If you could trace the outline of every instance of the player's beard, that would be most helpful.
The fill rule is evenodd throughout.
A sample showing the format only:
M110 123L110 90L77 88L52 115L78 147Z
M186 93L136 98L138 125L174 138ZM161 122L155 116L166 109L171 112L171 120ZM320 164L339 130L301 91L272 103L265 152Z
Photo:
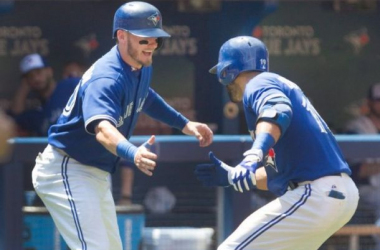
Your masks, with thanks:
M235 83L229 84L231 85L226 86L230 100L235 103L237 103L241 102L242 98L242 94L240 89L238 85Z
M141 50L141 52L134 47L132 42L130 38L128 36L128 45L127 52L130 58L140 65L145 66L150 66L152 63L152 56L148 57L144 57L147 59L143 61L138 57L143 56L142 53L143 53ZM139 46L141 46L140 44Z

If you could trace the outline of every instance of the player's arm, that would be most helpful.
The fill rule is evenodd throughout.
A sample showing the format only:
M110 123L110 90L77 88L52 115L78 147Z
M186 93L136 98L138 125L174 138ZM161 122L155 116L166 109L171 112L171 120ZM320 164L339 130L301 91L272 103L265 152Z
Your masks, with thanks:
M252 148L244 153L245 158L235 167L231 167L218 159L210 151L210 159L213 164L201 164L197 165L195 173L205 186L233 186L235 190L240 192L247 191L257 188L267 191L267 177L263 160L270 150L285 132L289 125L292 117L292 111L289 99L284 96L269 99L264 105L263 103L256 125L255 134L256 136Z
M146 144L152 145L155 141L155 137L153 136L145 143L142 146L138 147L135 146L126 139L117 129L112 123L107 120L100 120L95 124L94 129L97 141L104 146L107 150L116 155L134 163L141 171L150 176L152 176L152 172L155 168L156 164L157 155L149 151Z
M141 171L150 176L152 175L152 171L156 165L155 160L158 157L147 149L147 144L153 144L155 139L153 135L143 146L137 147L128 141L118 130L116 125L119 118L123 111L120 104L123 99L125 89L122 84L111 78L100 78L94 81L91 81L91 87L81 89L83 97L83 102L82 106L83 114L83 118L85 122L85 129L90 134L94 134L97 141L111 153L134 163ZM92 67L86 74L91 74Z
M162 122L181 131L187 135L192 135L196 137L199 141L201 147L207 146L211 144L213 139L213 132L206 124L190 121L175 109L165 102L163 98L151 89L150 90L146 102L144 106L144 112L153 118Z
M266 138L264 137L270 136L269 140L270 145L274 146L275 144L279 139L281 135L281 131L278 125L275 124L270 122L264 121L259 121L256 126L256 129L255 134L256 134L258 138L262 138L265 140ZM256 183L256 187L261 190L268 190L267 183L267 175L264 167L260 167L262 168L257 168L255 172ZM246 158L254 158L256 157L255 153L253 156L248 156L247 154ZM259 148L263 145L254 145L258 148ZM264 145L267 142L263 141ZM254 154L255 150L253 150ZM251 147L254 148L254 146Z
M259 112L255 132L255 139L253 143L252 148L244 153L245 159L237 166L241 166L255 173L259 167L263 166L263 160L269 151L286 131L290 124L293 114L290 100L284 95L279 95L277 94L267 100L258 108Z
M265 168L259 168L258 170L257 168L255 175L256 181L256 185L257 189L264 190L268 190L267 181L267 174Z
M269 99L259 108L259 112L257 121L255 133L257 137L260 133L269 133L273 138L276 142L286 131L289 126L292 119L293 114L291 102L286 96L282 95L283 96L277 96Z
M236 167L241 167L255 173L255 184L259 185L260 181L260 189L267 189L266 179L267 180L266 172L264 176L265 169L261 167L264 165L264 160L269 151L277 142L286 131L290 124L293 114L290 100L284 95L275 94L272 98L269 97L259 108L259 113L256 125L255 134L255 139L250 150L246 151L244 154L245 158Z

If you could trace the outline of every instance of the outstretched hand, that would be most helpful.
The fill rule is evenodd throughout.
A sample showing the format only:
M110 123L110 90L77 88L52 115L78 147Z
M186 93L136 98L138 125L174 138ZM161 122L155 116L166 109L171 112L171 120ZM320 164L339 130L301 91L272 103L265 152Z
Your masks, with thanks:
M210 160L214 163L205 164L201 164L197 165L195 171L195 176L196 174L198 180L202 182L204 187L205 186L209 187L218 186L227 187L231 185L229 180L228 177L228 171L229 173L231 167L227 165L215 157L213 153L211 151L209 154Z
M151 152L150 151L151 146L154 144L155 140L155 136L153 134L146 142L139 147L138 147L134 160L135 165L144 173L148 175L148 176L152 176L154 170L156 166L156 164L155 160L157 159L157 155Z
M189 121L185 126L182 131L183 133L187 135L191 135L195 136L198 140L201 147L205 147L210 145L212 143L213 139L213 133L212 131L206 124L202 123Z
M210 164L200 164L196 166L195 173L196 177L204 184L202 185L210 187L217 186L227 187L233 185L235 190L240 192L247 191L254 189L256 185L255 173L239 165L234 168L226 164L220 160L210 151L209 156L212 163Z

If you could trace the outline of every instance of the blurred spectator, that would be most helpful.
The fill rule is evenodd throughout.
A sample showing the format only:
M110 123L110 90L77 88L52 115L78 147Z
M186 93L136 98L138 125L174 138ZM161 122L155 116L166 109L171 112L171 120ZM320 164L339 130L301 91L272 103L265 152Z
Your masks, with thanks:
M362 162L351 162L351 166L353 173L353 177L358 186L361 199L361 204L366 213L364 215L360 214L356 217L367 215L369 211L372 212L377 224L380 226L380 158L376 159L367 159ZM346 128L346 132L350 134L380 134L380 83L378 83L373 85L369 88L366 103L367 108L361 109L367 111L358 117L348 122ZM376 249L380 250L380 238L375 237L376 245L377 245ZM369 220L365 218L361 218L361 220ZM360 205L357 211L360 212ZM368 221L364 222L364 223L368 223ZM363 221L359 222L363 223Z
M76 78L81 78L84 73L86 69L86 66L81 63L77 61L69 61L64 65L62 73L62 79L71 78L69 77Z
M31 54L24 57L20 63L21 79L21 83L14 97L10 113L14 118L18 126L19 132L19 136L47 136L47 132L50 126L55 123L62 112L69 98L73 92L80 78L67 78L57 83L54 78L52 69L39 54ZM31 106L32 100L36 100L35 104Z
M4 163L9 158L11 151L11 146L8 142L9 139L15 136L15 125L13 120L1 110L0 111L0 121L1 119L0 126L0 163Z
M347 133L362 134L380 134L380 82L371 86L368 91L366 106L368 108L362 108L362 110L365 110L365 113L351 121L348 122L346 129Z

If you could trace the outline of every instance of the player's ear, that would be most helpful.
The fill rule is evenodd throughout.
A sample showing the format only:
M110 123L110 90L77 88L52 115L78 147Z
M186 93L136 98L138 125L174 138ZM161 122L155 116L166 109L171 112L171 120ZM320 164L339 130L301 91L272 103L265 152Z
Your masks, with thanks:
M117 30L117 35L116 33L118 41L121 42L125 41L127 38L127 34L125 33L128 33L122 30Z

